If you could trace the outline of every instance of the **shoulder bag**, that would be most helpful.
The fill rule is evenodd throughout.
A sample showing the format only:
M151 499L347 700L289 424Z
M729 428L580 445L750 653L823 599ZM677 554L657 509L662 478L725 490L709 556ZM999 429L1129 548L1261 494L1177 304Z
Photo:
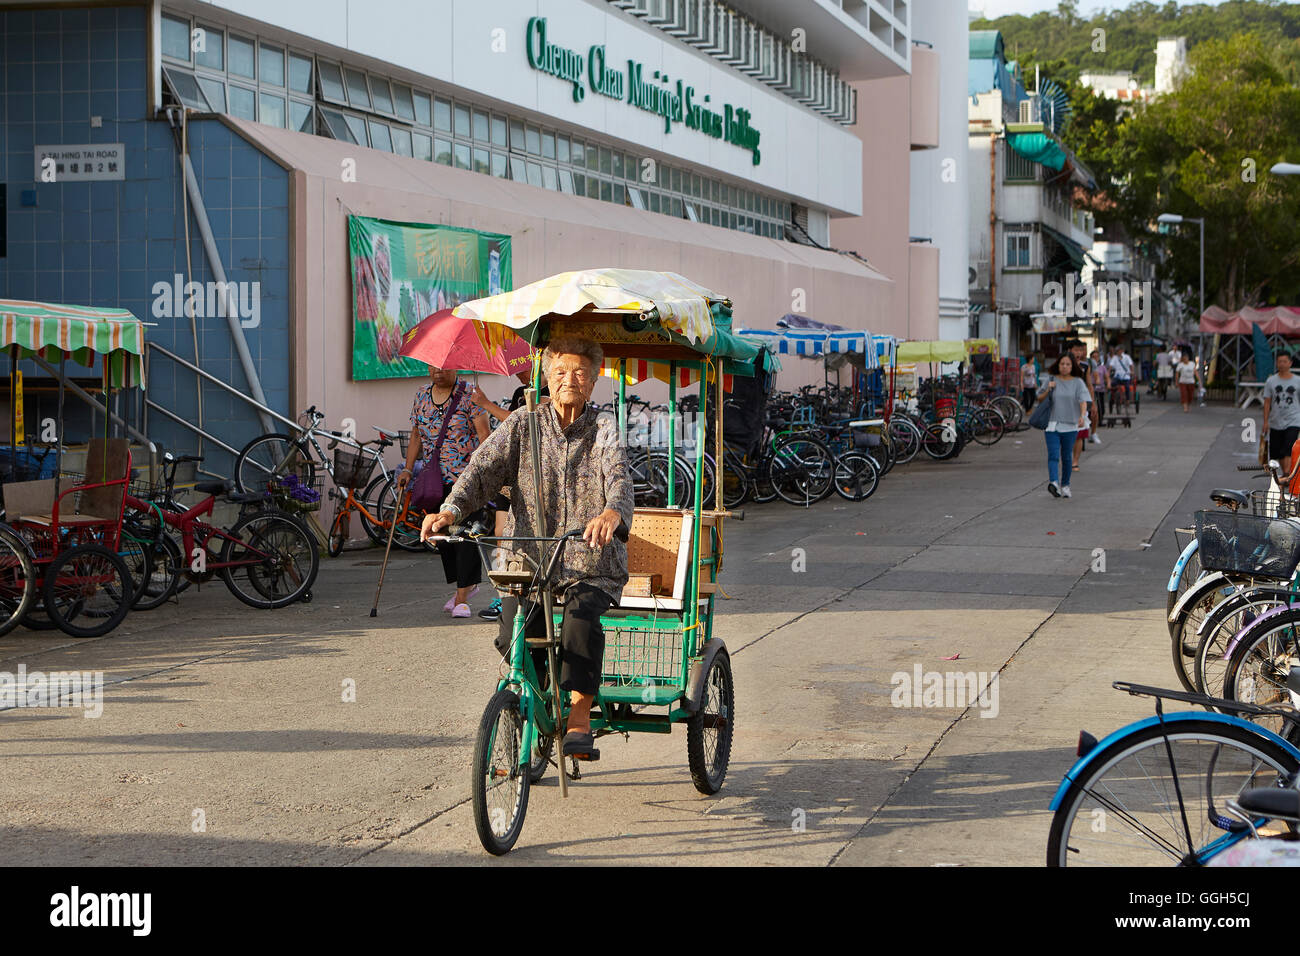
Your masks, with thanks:
M413 483L411 492L410 509L428 512L436 512L441 506L447 493L440 467L440 452L451 420L458 411L464 392L459 383L449 399L431 457Z

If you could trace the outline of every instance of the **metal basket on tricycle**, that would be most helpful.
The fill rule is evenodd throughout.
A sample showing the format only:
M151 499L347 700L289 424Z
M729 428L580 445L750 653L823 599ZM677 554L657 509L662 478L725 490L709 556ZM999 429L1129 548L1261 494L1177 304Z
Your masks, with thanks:
M1196 528L1201 566L1206 570L1285 580L1291 577L1300 561L1300 520L1228 512L1215 510L1196 512Z

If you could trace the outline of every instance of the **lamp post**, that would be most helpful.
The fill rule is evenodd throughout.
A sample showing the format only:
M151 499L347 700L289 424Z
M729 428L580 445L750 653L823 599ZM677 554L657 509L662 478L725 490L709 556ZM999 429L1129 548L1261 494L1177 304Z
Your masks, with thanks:
M1200 274L1199 297L1200 312L1202 316L1205 310L1204 301L1204 218L1185 217L1177 214L1165 213L1157 217L1157 222L1169 224L1177 224L1185 222L1195 222L1199 224L1200 232Z

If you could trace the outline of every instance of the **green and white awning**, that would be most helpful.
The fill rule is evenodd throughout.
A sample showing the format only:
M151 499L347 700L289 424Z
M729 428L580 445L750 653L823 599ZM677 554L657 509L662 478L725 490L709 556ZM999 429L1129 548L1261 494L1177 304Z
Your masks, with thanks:
M65 356L86 367L94 365L96 356L103 356L109 387L144 387L144 324L127 310L86 307L28 301L0 299L0 347L17 345L24 356L39 355L47 361L54 362Z

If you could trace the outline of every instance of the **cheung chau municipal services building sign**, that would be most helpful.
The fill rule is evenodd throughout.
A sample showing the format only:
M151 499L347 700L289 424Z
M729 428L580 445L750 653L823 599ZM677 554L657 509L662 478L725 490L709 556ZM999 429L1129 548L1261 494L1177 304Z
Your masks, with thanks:
M750 124L751 115L748 110L723 103L721 113L709 107L710 96L699 92L680 78L673 82L659 71L646 75L641 63L628 58L625 71L614 67L603 44L593 44L585 54L548 41L546 17L531 17L526 28L526 54L530 67L572 83L574 102L583 102L588 88L595 93L663 117L666 133L671 133L676 123L751 152L753 166L760 163L760 132Z

